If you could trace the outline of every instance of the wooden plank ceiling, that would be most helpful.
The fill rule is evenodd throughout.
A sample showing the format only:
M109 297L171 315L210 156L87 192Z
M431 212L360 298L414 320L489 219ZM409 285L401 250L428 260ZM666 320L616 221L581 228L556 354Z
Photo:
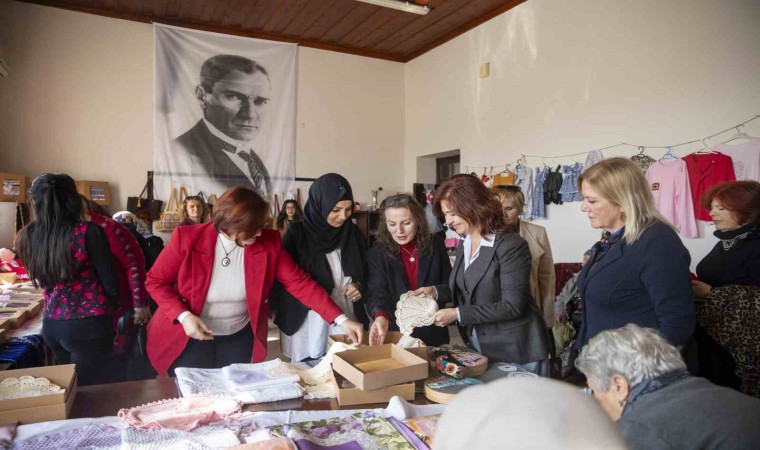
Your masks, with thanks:
M20 0L25 2L134 21L165 24L235 35L298 43L303 46L342 52L400 62L407 62L521 3L526 0L419 0L415 2L428 5L430 12L424 16L373 5L353 0Z

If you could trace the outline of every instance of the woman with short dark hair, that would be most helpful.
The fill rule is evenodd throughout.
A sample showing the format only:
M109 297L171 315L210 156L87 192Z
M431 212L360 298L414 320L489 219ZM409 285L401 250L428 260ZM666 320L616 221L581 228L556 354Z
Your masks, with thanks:
M147 288L159 307L148 326L148 355L158 374L164 374L177 367L218 368L234 363L261 362L266 358L268 309L266 301L275 279L307 306L318 312L325 321L338 323L353 341L360 342L363 333L361 325L347 319L319 285L297 266L283 248L278 231L264 228L269 209L267 202L251 189L240 186L226 191L215 204L212 223L189 227L178 227L148 275Z
M434 212L445 215L447 226L465 239L457 250L457 256L448 283L418 289L415 294L422 294L437 298L439 303L453 302L455 307L440 309L435 315L435 324L442 327L458 321L463 339L473 348L493 361L515 363L534 373L548 375L549 344L546 326L530 294L529 278L531 266L531 255L527 244L516 232L515 226L504 223L501 203L484 185L479 178L469 175L456 175L437 189L433 201Z
M44 174L37 177L31 185L30 194L34 218L20 233L17 242L19 254L34 285L43 287L44 303L42 333L58 364L75 363L80 385L100 384L108 381L104 375L104 366L110 359L114 333L112 318L119 304L119 277L105 232L96 224L82 220L84 208L74 180L66 174Z

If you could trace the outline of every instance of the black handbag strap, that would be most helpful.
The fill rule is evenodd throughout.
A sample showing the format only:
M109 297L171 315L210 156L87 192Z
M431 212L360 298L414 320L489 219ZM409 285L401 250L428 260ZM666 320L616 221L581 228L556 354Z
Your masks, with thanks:
M145 189L147 189L147 199L150 201L154 200L154 172L152 171L148 171L147 174L148 180L146 184ZM142 198L142 193L141 196Z

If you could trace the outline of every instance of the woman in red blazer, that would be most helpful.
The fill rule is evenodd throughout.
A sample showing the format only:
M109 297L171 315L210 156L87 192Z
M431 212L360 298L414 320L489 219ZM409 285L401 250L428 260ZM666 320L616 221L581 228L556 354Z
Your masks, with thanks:
M280 234L275 230L264 229L269 205L256 193L247 187L235 187L224 193L215 204L213 222L191 227L178 227L173 233L170 241L148 274L146 288L159 306L148 326L148 356L157 372L163 375L177 367L219 368L233 363L260 362L266 358L268 306L265 302L275 279L304 304L318 313L328 322L336 322L356 342L361 342L363 332L361 324L347 319L322 288L297 266L282 248Z

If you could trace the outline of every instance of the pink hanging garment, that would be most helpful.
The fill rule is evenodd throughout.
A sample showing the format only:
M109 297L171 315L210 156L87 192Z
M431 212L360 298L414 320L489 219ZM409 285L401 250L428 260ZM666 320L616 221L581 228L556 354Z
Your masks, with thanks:
M645 174L657 208L664 217L679 229L680 233L685 237L694 238L698 237L698 233L694 210L694 206L691 196L691 190L686 163L680 159L659 160L651 165Z

